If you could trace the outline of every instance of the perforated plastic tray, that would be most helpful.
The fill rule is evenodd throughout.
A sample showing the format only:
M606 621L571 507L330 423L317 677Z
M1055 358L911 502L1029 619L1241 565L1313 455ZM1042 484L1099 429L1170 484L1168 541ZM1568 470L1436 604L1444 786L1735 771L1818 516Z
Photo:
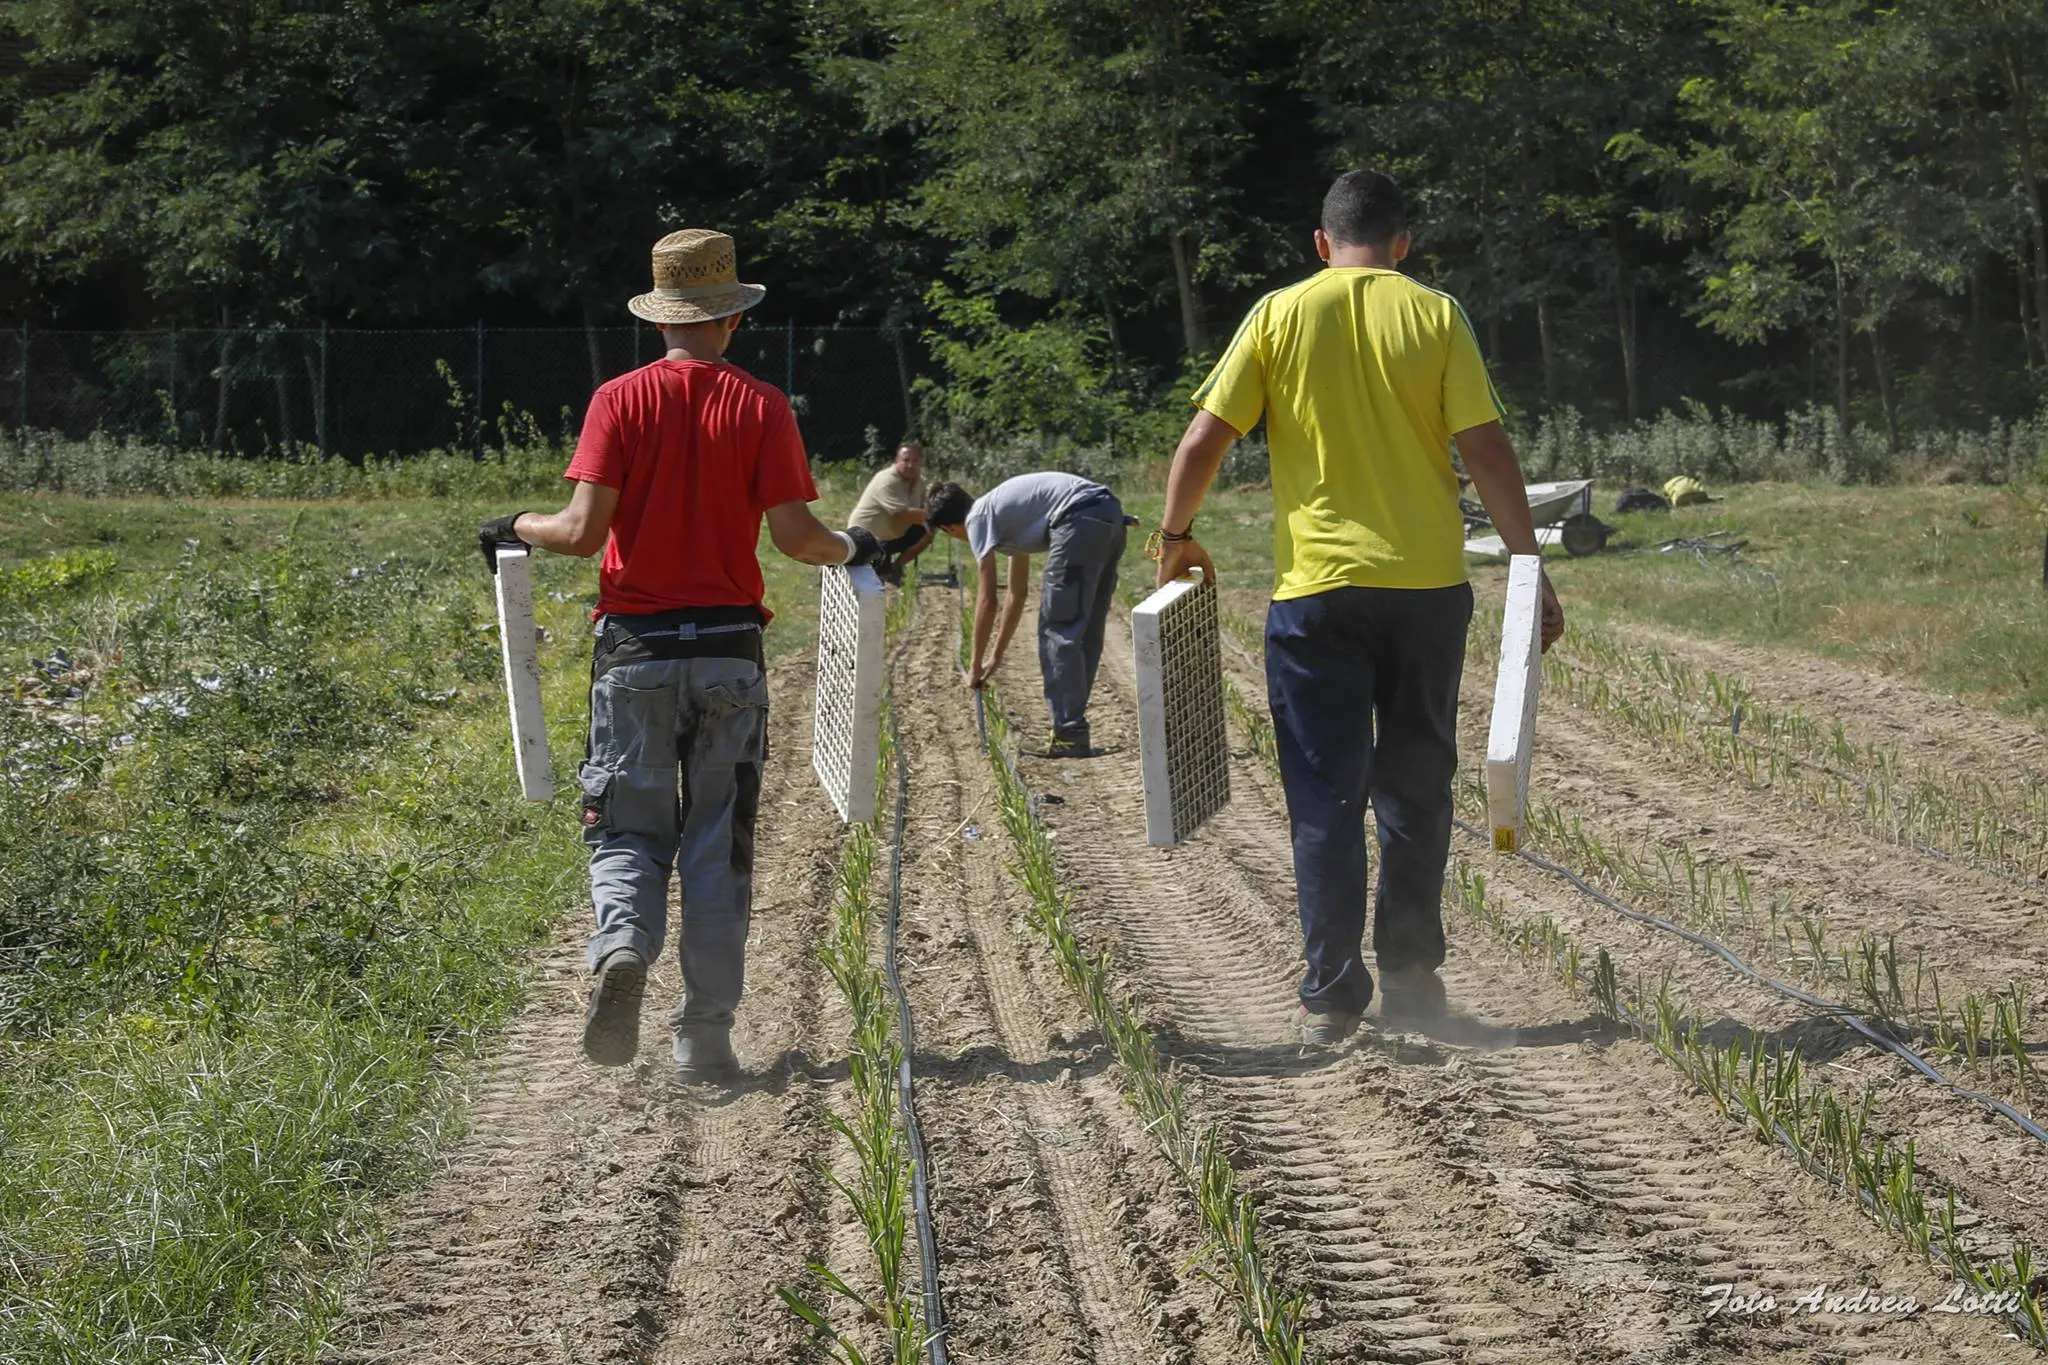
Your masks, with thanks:
M1140 744L1148 843L1165 847L1183 840L1229 801L1227 720L1223 697L1217 593L1212 585L1189 577L1166 584L1132 611L1132 627L1137 680Z
M822 569L814 721L814 768L830 800L845 822L870 820L876 807L886 622L883 586L872 568L831 566Z

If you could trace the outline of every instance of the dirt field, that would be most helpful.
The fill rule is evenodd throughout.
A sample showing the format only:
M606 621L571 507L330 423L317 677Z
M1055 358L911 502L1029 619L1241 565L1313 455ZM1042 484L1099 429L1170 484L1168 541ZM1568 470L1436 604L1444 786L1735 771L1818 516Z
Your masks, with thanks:
M1646 1044L1628 1037L1502 944L1451 917L1450 1018L1425 1034L1368 1028L1353 1047L1304 1056L1291 1026L1298 947L1285 808L1277 785L1248 749L1233 764L1234 802L1203 834L1170 852L1144 845L1128 629L1117 623L1093 708L1097 739L1117 752L1085 763L1023 762L1089 949L1105 949L1261 1207L1262 1231L1285 1286L1306 1292L1309 1345L1327 1361L2005 1360L2035 1358L1997 1319L1966 1315L1707 1314L1718 1284L1790 1299L1818 1284L1941 1300L1948 1281L1845 1197L1737 1127ZM335 1361L762 1362L812 1358L799 1323L775 1298L817 1260L862 1285L873 1277L862 1230L822 1175L850 1158L822 1117L845 1098L846 1013L813 948L826 923L841 834L809 773L808 673L792 659L779 664L748 997L736 1042L749 1079L729 1095L670 1084L657 1010L676 989L672 962L656 977L641 1067L627 1075L588 1068L578 1055L584 910L567 912L522 1019L474 1083L473 1127L435 1183L402 1211L330 1354ZM1030 929L969 703L953 672L956 620L951 595L934 593L900 647L895 677L913 792L904 851L904 972L916 1018L918 1098L934 1163L937 1230L956 1361L1245 1362L1233 1296L1200 1266L1205 1239L1191 1197L1136 1120L1106 1054ZM1536 787L1591 827L1621 837L1681 840L1743 864L1760 888L1918 948L1960 992L2039 980L2048 960L2043 893L1855 836L1818 814L1675 763L1617 728L1560 703L1546 708ZM1956 1193L1976 1244L2048 1238L2048 1160L2030 1140L1674 939L1626 924L1556 879L1457 839L1506 901L1672 987L1693 1014L1723 1032L1795 1041L1847 1097L1872 1089L1878 1130L1915 1139L1923 1172ZM2040 776L2023 724L1897 698L1853 713L1934 761L1988 759ZM1842 669L1746 652L1723 665L1816 711L1849 710L1863 695ZM1042 726L1029 620L1000 679L1023 734ZM1491 670L1471 668L1462 724L1469 771L1482 744ZM1264 698L1255 657L1232 646L1225 667L1256 704ZM1976 1080L2032 1113L2024 1089L1993 1073Z

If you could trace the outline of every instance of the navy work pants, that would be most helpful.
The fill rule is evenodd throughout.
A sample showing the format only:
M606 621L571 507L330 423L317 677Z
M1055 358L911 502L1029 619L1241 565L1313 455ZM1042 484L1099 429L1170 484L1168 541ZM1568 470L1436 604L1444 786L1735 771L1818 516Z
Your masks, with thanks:
M1440 966L1444 955L1441 898L1451 827L1457 703L1473 597L1469 584L1437 589L1342 588L1270 604L1265 637L1268 687L1291 830L1306 967L1299 998L1311 1012L1363 1012L1373 996L1373 982L1361 959L1369 872L1364 820L1368 799L1376 814L1380 864L1374 897L1376 961L1382 971Z

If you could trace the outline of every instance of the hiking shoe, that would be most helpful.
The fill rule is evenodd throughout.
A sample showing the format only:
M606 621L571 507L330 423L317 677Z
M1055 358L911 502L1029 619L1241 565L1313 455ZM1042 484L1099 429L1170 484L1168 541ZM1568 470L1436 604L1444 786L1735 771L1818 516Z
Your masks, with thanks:
M1313 1012L1304 1007L1298 1011L1302 1045L1314 1047L1331 1047L1341 1044L1357 1030L1363 1018L1362 1012Z
M674 1033L673 1038L673 1052L677 1080L681 1083L717 1082L729 1080L738 1075L739 1065L726 1030L713 1033Z
M1381 972L1382 1016L1391 1020L1423 1021L1442 1018L1447 1012L1446 992L1442 980L1434 969L1409 967Z
M597 971L586 1014L583 1044L587 1058L601 1066L621 1066L629 1064L637 1053L640 1011L646 985L647 965L639 953L629 947L612 951Z

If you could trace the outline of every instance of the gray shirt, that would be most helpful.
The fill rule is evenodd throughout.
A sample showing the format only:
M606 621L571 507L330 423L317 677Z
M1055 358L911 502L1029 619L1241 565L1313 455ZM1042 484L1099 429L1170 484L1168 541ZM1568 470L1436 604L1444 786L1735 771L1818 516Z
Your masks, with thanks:
M971 552L978 560L993 552L1014 555L1044 553L1050 548L1050 527L1072 508L1110 490L1097 483L1063 471L1047 471L1015 476L987 491L972 504L964 523Z

